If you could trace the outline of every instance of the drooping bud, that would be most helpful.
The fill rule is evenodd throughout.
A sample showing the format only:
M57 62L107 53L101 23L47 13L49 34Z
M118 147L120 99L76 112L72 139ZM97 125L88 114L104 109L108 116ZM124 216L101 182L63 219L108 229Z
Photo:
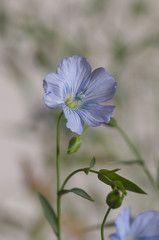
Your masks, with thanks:
M115 189L112 191L107 195L106 202L110 208L111 207L113 209L119 208L121 206L123 199L123 195L122 191L118 189Z
M67 153L70 154L74 153L74 152L78 151L79 147L80 149L81 143L81 139L79 135L78 137L74 137L70 139L68 148Z

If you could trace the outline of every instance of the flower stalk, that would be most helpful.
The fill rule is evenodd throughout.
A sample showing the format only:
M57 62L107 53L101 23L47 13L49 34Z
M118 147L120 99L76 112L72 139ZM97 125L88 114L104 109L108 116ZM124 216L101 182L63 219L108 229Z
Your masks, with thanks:
M127 135L122 128L118 126L118 124L115 125L117 126L115 126L118 131L121 135L130 148L137 158L137 159L141 161L142 163L141 165L144 171L151 183L154 188L158 189L158 187L154 179L146 165L137 149L131 141Z
M104 226L106 222L106 221L111 209L111 207L109 207L104 217L101 227L101 240L104 240Z
M57 132L56 145L57 143L56 148L56 163L57 179L57 192L60 190L60 124L63 113L64 112L61 112L58 119L57 126ZM62 239L61 238L61 230L60 226L61 212L61 196L60 196L57 194L57 224L58 240Z

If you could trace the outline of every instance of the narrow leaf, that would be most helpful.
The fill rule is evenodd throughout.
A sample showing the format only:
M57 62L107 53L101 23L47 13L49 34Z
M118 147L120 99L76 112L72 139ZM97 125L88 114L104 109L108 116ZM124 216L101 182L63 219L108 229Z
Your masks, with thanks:
M111 186L113 185L113 183L112 179L107 176L109 174L105 175L107 174L102 174L101 171L101 169L98 174L98 179L103 182ZM113 173L118 171L121 169L116 169L112 170L108 170L110 174L112 172Z
M64 194L72 192L73 193L79 195L79 196L91 201L95 201L82 189L78 188L74 188L69 190L65 189L63 190L58 192L59 195L64 195Z
M93 157L90 163L89 169L90 167L90 169L93 168L96 162L96 161L95 157Z
M105 175L104 176L101 172L100 174L100 170L98 174L98 179L108 185L112 186L112 182L113 184L112 180Z
M142 194L146 194L143 190L134 183L127 179L117 174L113 171L108 170L104 169L101 169L99 172L98 177L101 181L109 185L111 185L111 181L116 181L120 181L123 185L126 190ZM108 181L109 180L110 180L110 182ZM107 179L108 178L108 180Z
M50 204L46 199L41 193L38 193L38 197L39 197L42 208L43 208L44 214L46 218L50 224L55 234L57 235L57 218L53 209Z
M96 162L96 161L95 157L93 157L90 163L89 168L85 168L84 173L85 171L86 175L88 175L90 171L91 168L93 168Z

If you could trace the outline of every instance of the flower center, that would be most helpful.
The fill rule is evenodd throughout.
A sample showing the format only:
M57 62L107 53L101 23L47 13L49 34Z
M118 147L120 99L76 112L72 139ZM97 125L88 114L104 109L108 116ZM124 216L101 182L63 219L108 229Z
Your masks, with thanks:
M72 94L70 94L66 96L65 101L66 106L72 109L76 109L80 107L82 104L82 94L78 94L74 95Z

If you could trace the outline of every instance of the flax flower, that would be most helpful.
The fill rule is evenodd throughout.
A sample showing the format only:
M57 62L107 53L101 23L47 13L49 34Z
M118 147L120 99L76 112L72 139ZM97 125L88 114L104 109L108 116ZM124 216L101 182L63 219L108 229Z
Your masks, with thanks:
M115 95L116 87L117 83L109 72L103 68L99 68L91 72L91 67L86 59L80 56L76 55L71 57L66 58L61 62L57 68L56 73L50 73L45 76L43 83L44 91L45 91L43 99L45 104L50 108L55 109L62 109L67 121L66 125L71 131L81 135L84 127L84 123L92 127L100 126L103 123L108 123L110 119L113 115L114 106L107 106L99 104L104 103L111 99Z
M110 239L113 240L159 240L159 212L152 210L150 210L143 212L136 216L136 218L132 221L131 222L130 211L130 207L126 207L120 214L117 218L116 222L115 222L117 233L110 235Z

